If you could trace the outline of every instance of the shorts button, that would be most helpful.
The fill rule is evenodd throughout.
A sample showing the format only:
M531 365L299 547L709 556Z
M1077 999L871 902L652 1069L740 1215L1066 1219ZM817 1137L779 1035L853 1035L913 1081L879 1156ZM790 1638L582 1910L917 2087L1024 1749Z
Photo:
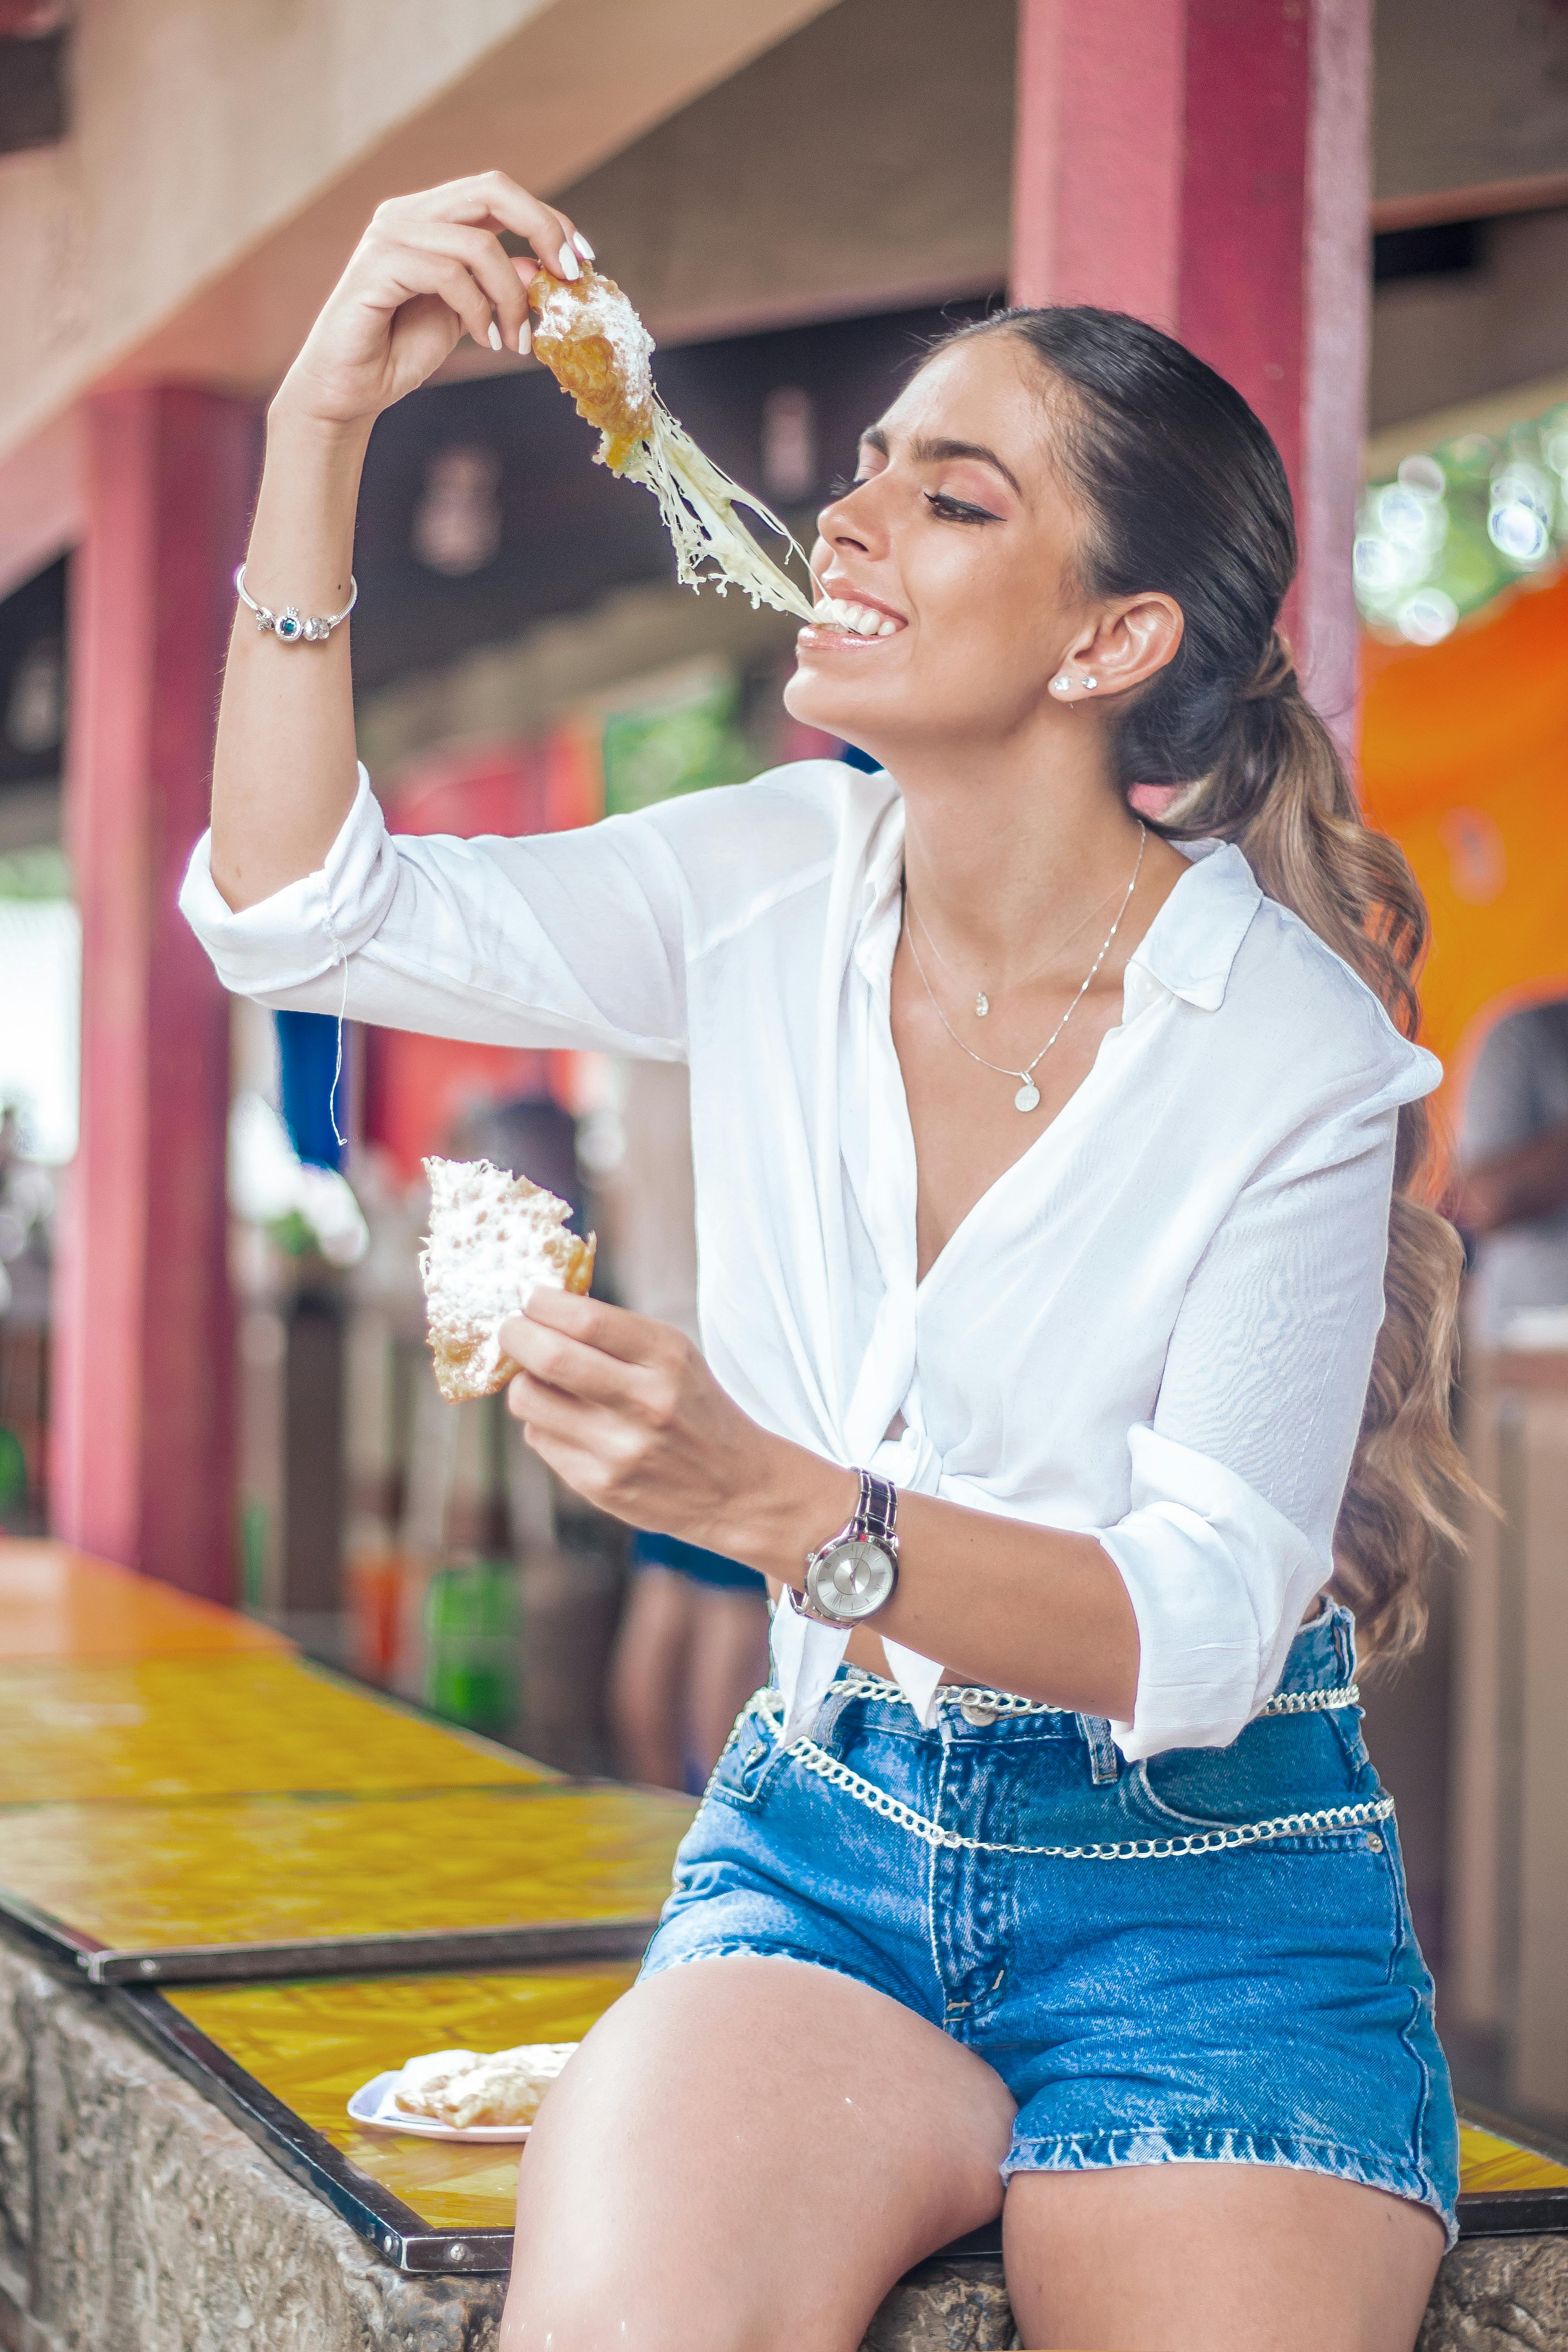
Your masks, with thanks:
M1368 1834L1365 1841L1366 1851L1375 1853L1384 1852L1384 1839L1374 1832Z
M959 1711L964 1719L973 1726L984 1727L993 1725L997 1719L996 1709L977 1701L964 1700L960 1702Z

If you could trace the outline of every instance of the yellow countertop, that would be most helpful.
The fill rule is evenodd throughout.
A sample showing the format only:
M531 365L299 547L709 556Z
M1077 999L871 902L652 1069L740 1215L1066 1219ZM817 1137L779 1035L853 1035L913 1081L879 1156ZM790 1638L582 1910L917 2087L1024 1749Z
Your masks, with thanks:
M199 1653L264 1651L289 1653L295 1646L278 1633L249 1618L57 1541L0 1538L0 1663L47 1658L125 1658Z
M635 1978L635 1967L605 1964L566 1972L535 1971L471 1976L399 1976L169 1990L166 2000L363 2171L405 2201L430 2229L511 2229L521 2145L450 2143L365 2130L348 2118L345 2103L366 2082L424 2051L457 2047L489 2052L528 2042L576 2042Z
M0 1806L49 1802L127 1802L309 1790L351 1793L547 1781L559 1778L547 1769L454 1728L429 1722L285 1653L241 1653L0 1664Z
M0 1885L112 1950L185 1948L595 1920L657 1914L669 1888L674 1851L695 1809L684 1797L613 1787L546 1787L536 1793L500 1789L357 1797L260 1796L163 1804L57 1803L0 1811Z

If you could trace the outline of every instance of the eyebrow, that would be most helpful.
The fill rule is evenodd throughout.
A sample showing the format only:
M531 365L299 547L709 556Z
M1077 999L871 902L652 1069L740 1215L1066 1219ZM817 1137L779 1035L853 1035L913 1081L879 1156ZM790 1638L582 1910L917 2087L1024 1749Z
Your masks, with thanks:
M918 438L910 445L912 457L920 463L938 463L969 459L989 466L1004 478L1022 502L1025 495L1016 476L999 456L986 446L961 440L940 438ZM880 426L872 426L860 436L861 444L886 457L890 455L887 435Z

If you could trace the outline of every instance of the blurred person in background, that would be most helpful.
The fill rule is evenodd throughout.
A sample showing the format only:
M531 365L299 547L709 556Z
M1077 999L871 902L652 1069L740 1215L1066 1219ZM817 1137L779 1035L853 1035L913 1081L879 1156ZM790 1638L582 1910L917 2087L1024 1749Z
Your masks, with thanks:
M767 1674L767 1591L762 1576L741 1562L675 1537L638 1530L630 1540L632 1577L612 1663L610 1704L623 1771L633 1780L698 1791L705 1785L741 1709ZM689 1084L684 1066L629 1061L620 1075L622 1156L599 1186L614 1201L616 1283L623 1304L633 1312L671 1325L698 1345L696 1244Z
M1556 1312L1563 1323L1563 1343L1568 1343L1568 996L1510 1013L1496 1023L1484 1040L1465 1097L1460 1139L1459 1175L1449 1200L1449 1213L1471 1244L1470 1328L1488 1345L1505 1344L1522 1318Z

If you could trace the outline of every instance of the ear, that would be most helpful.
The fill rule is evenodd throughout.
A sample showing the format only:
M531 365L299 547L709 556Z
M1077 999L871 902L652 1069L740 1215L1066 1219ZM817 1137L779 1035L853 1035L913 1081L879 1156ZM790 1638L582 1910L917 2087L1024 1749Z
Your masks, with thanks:
M1104 606L1079 633L1065 656L1064 669L1095 677L1099 702L1133 688L1168 665L1179 648L1185 625L1181 607L1173 599L1161 593L1149 592Z

